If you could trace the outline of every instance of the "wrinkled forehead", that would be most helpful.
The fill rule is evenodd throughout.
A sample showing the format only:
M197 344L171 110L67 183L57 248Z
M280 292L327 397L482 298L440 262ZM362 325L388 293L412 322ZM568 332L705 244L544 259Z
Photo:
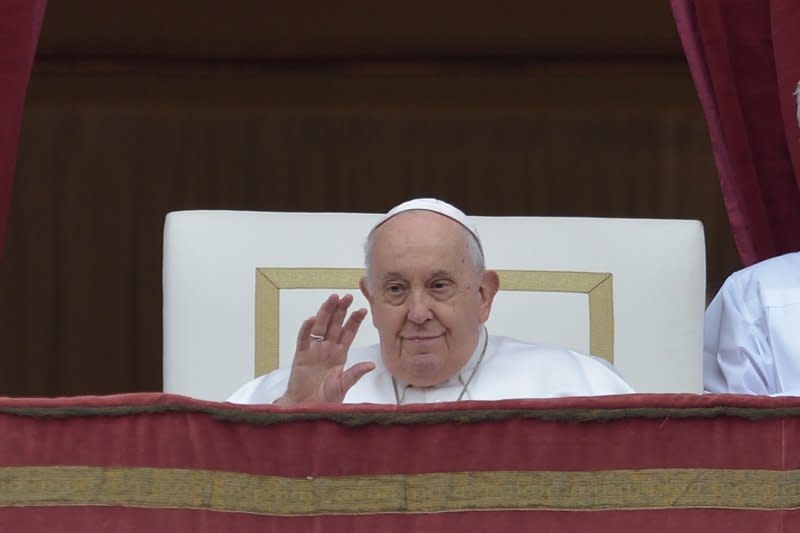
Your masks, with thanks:
M368 278L371 284L382 280L398 278L423 281L446 275L458 279L466 279L466 276L477 275L483 270L482 258L475 240L463 226L449 218L436 213L419 210L399 214L375 229L366 248L366 262Z
M368 253L367 263L370 277L382 277L388 272L402 273L402 277L429 277L433 271L445 271L453 275L459 275L465 272L475 272L480 263L470 234L463 226L445 216L425 211L410 211L398 215L376 229Z

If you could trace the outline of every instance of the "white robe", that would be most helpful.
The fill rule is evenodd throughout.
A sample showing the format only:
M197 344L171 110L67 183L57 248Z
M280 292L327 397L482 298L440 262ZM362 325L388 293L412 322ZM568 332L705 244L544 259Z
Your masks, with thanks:
M403 404L456 401L464 390L463 400L490 400L626 394L634 392L607 362L598 358L581 354L559 347L525 343L506 337L489 336L485 354L478 365L485 335L482 331L476 350L459 374L441 384L430 387L407 386L399 381L395 384L381 359L379 345L351 349L347 365L362 361L373 361L377 367L360 379L346 394L344 403L364 403L395 404L400 397ZM247 383L228 398L229 402L247 404L271 403L285 393L290 369L278 369Z
M704 387L707 391L767 395L800 395L800 251L769 259L733 273L726 281L707 309L705 316L704 364Z

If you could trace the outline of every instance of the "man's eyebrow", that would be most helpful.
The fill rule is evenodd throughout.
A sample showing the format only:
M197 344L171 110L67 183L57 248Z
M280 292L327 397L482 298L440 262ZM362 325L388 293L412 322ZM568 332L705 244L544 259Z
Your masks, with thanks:
M449 278L453 275L447 270L440 269L433 272L426 277L426 279L445 278ZM388 272L382 275L381 281L387 281L399 279L404 279L403 274L399 272Z

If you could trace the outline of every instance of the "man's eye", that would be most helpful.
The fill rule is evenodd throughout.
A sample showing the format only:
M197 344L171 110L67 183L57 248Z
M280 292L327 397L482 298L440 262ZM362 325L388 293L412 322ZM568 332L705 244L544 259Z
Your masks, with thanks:
M386 291L391 294L397 294L401 293L403 289L402 286L398 285L390 285L386 287Z
M431 288L436 291L440 291L439 292L447 290L450 286L450 283L449 283L445 281L436 281L431 284Z

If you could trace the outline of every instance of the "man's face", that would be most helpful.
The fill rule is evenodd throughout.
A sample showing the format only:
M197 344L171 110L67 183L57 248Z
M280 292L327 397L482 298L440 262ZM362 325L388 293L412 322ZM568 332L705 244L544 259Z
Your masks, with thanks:
M391 374L414 386L431 386L442 382L454 375L466 364L477 345L480 325L488 318L493 297L498 287L496 272L479 273L468 251L466 230L458 223L439 214L427 211L410 211L396 215L375 230L368 279L362 279L361 288L370 305L373 323L378 330L383 360Z

